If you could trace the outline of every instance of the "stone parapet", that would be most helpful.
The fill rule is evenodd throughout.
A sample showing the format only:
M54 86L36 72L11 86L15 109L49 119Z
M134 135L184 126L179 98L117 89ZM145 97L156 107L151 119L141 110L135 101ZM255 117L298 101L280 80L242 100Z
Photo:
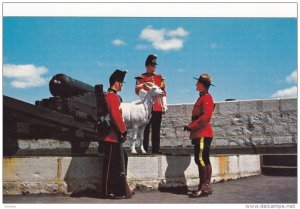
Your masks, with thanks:
M274 99L266 100L238 101L218 102L216 104L211 123L214 133L214 143L211 143L213 147L229 146L238 147L263 145L292 144L297 144L297 98L291 99ZM171 146L175 147L182 146L182 147L191 146L188 132L183 132L183 127L189 123L193 106L192 104L183 104L181 105L170 105L168 108L168 112L163 116L161 132L161 142L162 146Z
M238 147L242 148L246 147L265 146L288 145L297 145L297 98L294 99L278 99L266 100L238 101L218 102L216 104L211 124L215 135L212 144L212 148L227 147ZM192 147L191 143L189 139L189 133L183 131L183 127L190 123L193 104L182 104L180 105L169 105L167 113L163 115L161 130L161 146L166 148L179 147ZM61 141L50 139L39 139L25 140L19 139L19 150L48 150L71 149L71 144L67 141ZM81 144L84 150L98 148L98 142L86 142L82 141ZM133 141L131 137L133 135L129 129L129 138L124 144L125 147L131 147ZM151 147L151 139L150 144Z

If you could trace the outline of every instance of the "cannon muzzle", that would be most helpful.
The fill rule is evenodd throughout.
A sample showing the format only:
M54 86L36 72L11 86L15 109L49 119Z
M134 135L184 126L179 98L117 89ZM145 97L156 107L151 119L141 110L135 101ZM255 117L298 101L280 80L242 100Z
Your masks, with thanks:
M90 85L80 81L72 78L64 74L58 74L54 76L53 77L49 83L49 87L50 91L53 96L67 97L76 96L82 95L89 92L94 94L94 87Z

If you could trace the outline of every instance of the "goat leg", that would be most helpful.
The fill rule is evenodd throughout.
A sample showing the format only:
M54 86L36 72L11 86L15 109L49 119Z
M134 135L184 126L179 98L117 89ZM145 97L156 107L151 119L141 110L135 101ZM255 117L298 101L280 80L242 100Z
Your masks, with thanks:
M144 131L146 126L144 126L144 127L140 129L139 133L140 139L140 147L142 154L146 154L146 152L143 145L144 137Z
M138 154L135 148L135 146L137 138L137 128L134 128L133 131L134 131L133 140L134 140L133 144L131 148L131 153L134 154Z

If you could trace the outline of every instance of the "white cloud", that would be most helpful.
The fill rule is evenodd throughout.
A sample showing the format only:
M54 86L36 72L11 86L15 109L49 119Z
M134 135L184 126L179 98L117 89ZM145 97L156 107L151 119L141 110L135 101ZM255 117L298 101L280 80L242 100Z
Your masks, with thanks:
M139 38L143 40L145 40L151 43L153 47L157 50L167 51L172 50L180 50L183 46L183 42L185 37L188 36L189 32L185 31L182 27L178 27L178 28L174 30L160 29L153 29L152 26L147 26L146 28L142 30L140 35ZM135 48L139 48L141 47L137 47Z
M290 75L286 77L285 81L287 81L289 83L297 83L297 70L296 70L294 71L290 74Z
M164 40L163 42L159 42L153 43L154 48L158 50L168 51L171 50L178 50L182 48L183 46L183 41L179 39L173 39L169 40Z
M270 97L277 98L282 98L293 97L297 97L297 86L293 86L293 87L288 88L280 90L279 90ZM289 83L297 84L297 70L295 70L288 76L285 79L286 82Z
M278 98L291 97L297 97L297 86L293 86L293 87L281 90L279 90L271 96L274 98Z
M180 37L184 37L188 35L190 33L186 31L181 27L180 27L175 30L170 31L166 34L171 37L176 37L176 36Z
M111 42L111 43L116 46L121 46L127 44L122 40L120 39L116 39Z
M23 65L8 64L4 64L3 67L3 76L12 79L11 83L10 83L12 87L19 88L24 88L37 87L45 85L47 85L50 78L46 78L42 76L48 72L47 68L43 67L44 66L38 67L37 67L31 64Z

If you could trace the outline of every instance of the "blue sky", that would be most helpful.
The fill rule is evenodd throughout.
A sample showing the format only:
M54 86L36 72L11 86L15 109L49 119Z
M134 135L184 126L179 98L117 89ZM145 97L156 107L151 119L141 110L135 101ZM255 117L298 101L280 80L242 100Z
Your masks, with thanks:
M38 17L34 18L26 17L3 17L3 94L9 96L32 103L37 100L51 96L48 87L48 83L52 76L58 73L64 73L74 78L93 85L103 83L108 88L108 78L115 69L127 69L126 83L121 93L124 101L128 102L138 99L134 92L135 76L145 72L144 62L148 54L158 54L158 64L157 72L166 78L168 104L183 103L192 103L198 98L193 77L198 77L202 72L211 74L215 88L211 87L210 91L216 101L223 101L228 98L232 98L240 100L265 99L276 97L295 97L297 88L297 19L291 18L99 18L78 18Z

